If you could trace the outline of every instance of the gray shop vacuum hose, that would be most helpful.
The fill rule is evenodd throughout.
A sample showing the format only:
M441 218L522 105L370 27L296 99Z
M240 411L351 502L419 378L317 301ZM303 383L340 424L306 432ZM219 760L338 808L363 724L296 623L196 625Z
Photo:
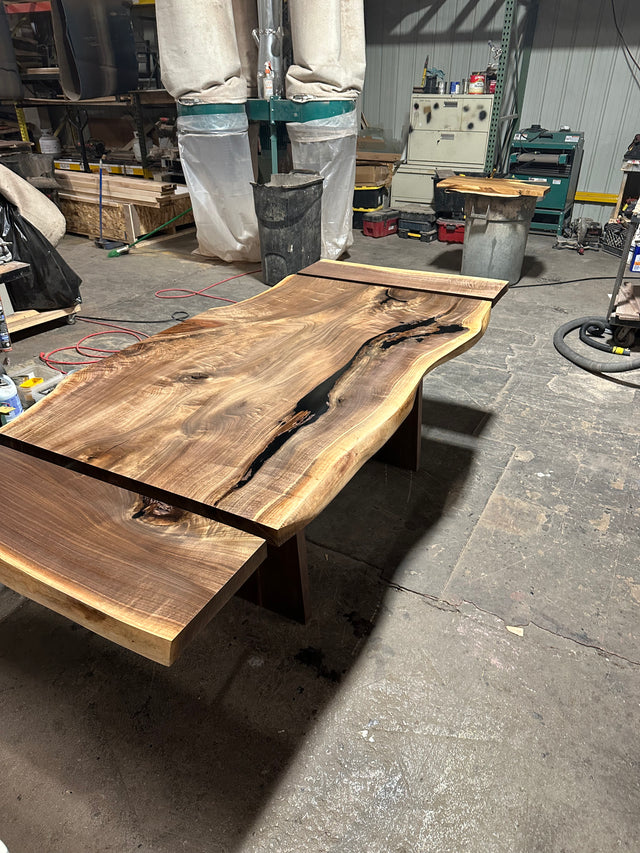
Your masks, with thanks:
M559 353L576 365L592 373L617 373L640 369L640 357L623 363L599 362L577 353L566 343L565 338L568 333L579 328L581 340L588 345L604 351L627 356L631 354L629 350L598 341L589 339L591 335L601 336L606 331L611 330L603 319L598 317L584 317L567 322L555 332L553 339L554 346Z

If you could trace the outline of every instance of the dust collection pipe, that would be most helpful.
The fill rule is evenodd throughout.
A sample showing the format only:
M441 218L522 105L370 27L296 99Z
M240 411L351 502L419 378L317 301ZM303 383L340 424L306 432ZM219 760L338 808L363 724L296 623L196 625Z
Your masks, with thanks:
M284 93L283 53L282 0L258 0L258 28L253 30L252 34L258 48L257 78L258 98L268 99L273 96L282 97Z
M258 231L250 183L254 180L244 102L255 92L258 64L253 33L255 29L261 51L262 95L268 95L271 82L264 76L265 62L272 62L274 95L282 90L282 0L257 0L241 0L155 0L163 84L179 103L178 127L181 156L193 205L201 253L231 261L259 258ZM288 125L295 168L309 168L323 175L323 256L336 258L351 244L351 211L358 123L355 101L362 88L365 67L364 0L289 0L294 62L288 69L284 86L287 99L351 100L355 109L327 119Z

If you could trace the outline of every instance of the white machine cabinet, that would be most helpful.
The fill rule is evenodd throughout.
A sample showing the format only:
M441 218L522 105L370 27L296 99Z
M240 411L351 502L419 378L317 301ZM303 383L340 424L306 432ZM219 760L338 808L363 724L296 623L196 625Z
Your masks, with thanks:
M431 203L433 196L433 176L436 168L445 167L456 170L482 171L484 167L494 95L435 95L413 94L410 107L410 129L407 151L407 162L398 169L392 184L392 204L413 203Z

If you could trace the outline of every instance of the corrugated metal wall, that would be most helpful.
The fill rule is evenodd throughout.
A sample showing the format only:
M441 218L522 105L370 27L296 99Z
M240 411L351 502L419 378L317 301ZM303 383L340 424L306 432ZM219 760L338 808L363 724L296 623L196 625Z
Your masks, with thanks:
M619 193L622 156L635 134L640 132L640 84L633 79L614 27L611 0L562 0L541 0L522 115L522 126L538 123L555 130L563 124L585 132L585 152L578 190L602 193ZM638 0L614 0L618 23L636 59L640 62L640 12ZM573 216L588 215L603 223L609 218L612 208L590 205L576 205ZM640 71L635 69L636 76L640 81Z
M362 105L368 123L382 127L398 140L407 134L412 87L420 84L425 58L429 56L429 65L443 70L448 81L468 78L470 72L485 68L490 58L488 40L500 43L504 13L504 0L434 0L421 4L405 0L365 0L365 14L367 49L367 68Z
M621 180L621 157L634 135L640 132L640 85L633 80L613 24L610 0L540 0L521 126L537 123L555 130L563 123L585 132L585 154L579 189L585 191L617 194ZM426 55L430 64L444 70L448 81L468 77L470 71L485 67L489 57L488 41L500 42L504 11L504 0L435 0L419 4L405 0L365 0L367 47L367 71L361 109L370 124L383 126L391 135L401 139L407 130L412 87L419 83ZM619 23L634 56L640 61L640 15L638 0L614 0ZM576 215L583 213L605 222L612 208L587 205L576 207ZM524 16L531 3L518 4L518 38L524 32Z

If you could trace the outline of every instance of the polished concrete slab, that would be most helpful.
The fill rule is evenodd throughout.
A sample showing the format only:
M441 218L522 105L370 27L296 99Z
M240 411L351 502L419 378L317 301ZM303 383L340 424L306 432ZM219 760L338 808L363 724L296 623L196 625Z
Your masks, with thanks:
M531 235L522 279L495 308L488 331L477 347L430 373L424 382L423 461L416 474L371 461L311 527L308 535L314 617L303 627L233 599L169 671L135 656L5 589L0 592L0 837L12 853L123 851L242 853L269 851L437 853L591 853L639 849L640 780L636 732L640 721L640 571L638 567L640 400L637 371L614 379L589 375L559 357L552 345L553 330L572 317L605 314L617 260L607 254L552 251L552 238ZM60 250L84 280L82 316L100 317L151 333L172 323L176 310L193 314L224 303L196 296L164 301L153 295L163 288L195 290L242 273L208 292L227 299L242 300L264 289L255 266L222 264L193 256L193 236L185 233L112 260L83 238L66 237ZM356 235L351 260L390 266L459 271L460 247ZM99 328L79 320L76 325L41 328L14 340L14 364L75 342ZM95 346L122 346L127 340L114 334Z

